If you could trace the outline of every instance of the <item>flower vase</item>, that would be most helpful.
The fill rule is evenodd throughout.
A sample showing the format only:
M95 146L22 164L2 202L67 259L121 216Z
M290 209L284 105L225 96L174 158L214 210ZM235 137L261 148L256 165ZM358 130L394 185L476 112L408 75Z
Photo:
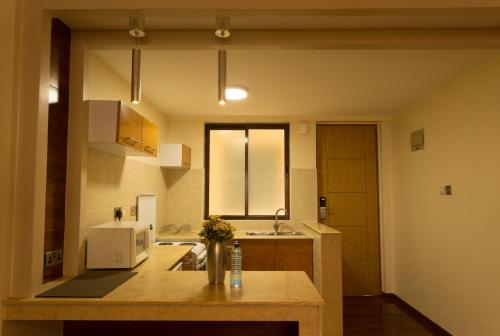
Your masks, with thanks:
M221 241L211 240L208 242L207 253L207 270L209 282L210 285L216 285L223 284L224 282L226 271L226 241Z

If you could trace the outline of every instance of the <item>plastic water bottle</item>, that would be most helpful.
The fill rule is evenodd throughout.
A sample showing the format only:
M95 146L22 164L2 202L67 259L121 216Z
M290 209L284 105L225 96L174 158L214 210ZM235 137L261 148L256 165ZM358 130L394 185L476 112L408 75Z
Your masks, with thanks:
M239 242L235 240L232 250L231 254L232 260L231 271L230 282L230 286L233 288L237 288L242 287L242 253Z

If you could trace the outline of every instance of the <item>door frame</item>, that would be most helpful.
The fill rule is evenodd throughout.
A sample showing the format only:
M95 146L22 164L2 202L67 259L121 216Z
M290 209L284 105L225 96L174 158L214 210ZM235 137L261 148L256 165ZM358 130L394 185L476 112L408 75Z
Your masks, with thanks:
M379 242L380 273L381 293L394 292L394 269L393 237L392 204L391 198L392 194L391 188L392 184L391 148L390 127L389 121L316 121L315 126L324 125L376 125L377 166L378 198ZM318 154L316 151L316 158Z

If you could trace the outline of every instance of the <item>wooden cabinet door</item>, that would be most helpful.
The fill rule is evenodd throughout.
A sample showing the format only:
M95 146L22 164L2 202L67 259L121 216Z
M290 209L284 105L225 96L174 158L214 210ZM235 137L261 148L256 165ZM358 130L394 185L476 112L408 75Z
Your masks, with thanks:
M274 271L274 258L275 248L273 240L255 239L248 239L244 240L239 240L242 251L243 257L242 265L243 270L256 271Z
M275 271L302 271L306 272L312 282L313 280L313 258L312 254L275 254Z
M275 249L273 240L255 239L247 239L243 240L239 240L242 251L242 269L249 271L274 271L274 253ZM231 251L233 244L232 240L227 246L227 254L228 258L227 269L231 270Z
M306 272L312 282L313 280L313 248L311 239L279 239L275 241L275 271L302 271Z
M141 150L142 136L142 116L138 113L126 105L122 102L119 104L120 108L118 116L117 142L123 145L131 147L137 150Z
M242 251L242 269L249 271L305 271L313 282L313 264L312 239L244 239L239 240ZM227 270L231 270L231 250L233 243L232 241L227 243Z
M157 156L158 150L158 127L153 123L147 119L143 117L142 122L142 139L141 150L146 153L152 156Z

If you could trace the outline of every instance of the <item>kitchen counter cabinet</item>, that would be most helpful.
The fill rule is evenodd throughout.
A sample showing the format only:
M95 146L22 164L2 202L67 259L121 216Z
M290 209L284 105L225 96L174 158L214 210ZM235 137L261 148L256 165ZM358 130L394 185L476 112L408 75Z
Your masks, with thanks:
M305 271L313 282L313 242L311 238L307 239L253 239L238 239L243 253L242 269L250 271ZM227 269L230 270L231 266L231 250L233 242L228 242L227 251L228 262Z

